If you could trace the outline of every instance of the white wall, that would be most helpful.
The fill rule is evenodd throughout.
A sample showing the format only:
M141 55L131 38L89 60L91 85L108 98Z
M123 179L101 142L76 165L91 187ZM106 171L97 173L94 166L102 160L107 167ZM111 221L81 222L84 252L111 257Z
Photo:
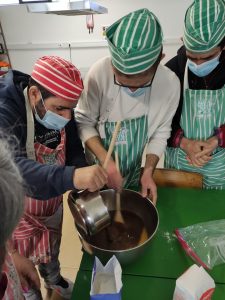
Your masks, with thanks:
M34 14L28 13L25 6L0 7L0 18L3 28L13 68L29 73L31 72L33 64L37 58L43 55L58 55L70 60L85 73L89 66L99 58L108 54L108 50L106 42L102 36L102 25L109 25L124 15L134 10L145 7L154 12L159 19L163 28L164 34L164 53L166 53L165 61L174 56L180 44L180 38L182 35L183 21L186 8L191 4L192 0L108 0L96 0L96 2L108 8L109 13L102 15L94 15L95 28L93 34L89 34L86 25L86 16L65 16L38 14Z

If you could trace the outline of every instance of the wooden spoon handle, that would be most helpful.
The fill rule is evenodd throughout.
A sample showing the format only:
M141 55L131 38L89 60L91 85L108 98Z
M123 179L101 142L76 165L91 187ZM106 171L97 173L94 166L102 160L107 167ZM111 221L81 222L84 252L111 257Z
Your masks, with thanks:
M116 195L116 210L118 211L122 210L121 209L120 194L117 190ZM119 152L115 151L115 162L117 171L120 172L119 161L118 153Z
M117 171L120 172L119 161L118 153L119 152L115 151L115 162Z
M121 126L121 121L117 121L115 129L113 133L109 148L104 162L103 167L105 169L107 169L108 164L111 157L116 140L117 136Z

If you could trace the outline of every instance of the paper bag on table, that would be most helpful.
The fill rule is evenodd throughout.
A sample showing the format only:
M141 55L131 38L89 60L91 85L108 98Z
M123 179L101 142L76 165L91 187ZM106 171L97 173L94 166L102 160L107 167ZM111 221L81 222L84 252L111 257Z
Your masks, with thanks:
M122 270L119 262L115 256L113 256L107 263L104 267L97 257L95 257L95 259L94 266L92 272L92 279L90 295L90 299L93 300L121 300L121 296L122 280L121 281Z
M173 300L210 300L215 288L215 284L214 281L204 269L203 267L199 267L195 264L194 264L183 274L176 280L176 284L175 291L173 296Z

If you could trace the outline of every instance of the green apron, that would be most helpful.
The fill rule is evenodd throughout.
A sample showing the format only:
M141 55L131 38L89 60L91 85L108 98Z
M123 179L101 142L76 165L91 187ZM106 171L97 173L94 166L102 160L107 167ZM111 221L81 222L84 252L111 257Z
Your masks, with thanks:
M196 140L205 140L212 136L215 128L220 126L225 123L225 85L222 89L216 90L192 90L188 88L187 73L187 65L186 67L184 81L184 97L181 118L180 125L184 132L184 137ZM207 164L202 167L198 168L190 165L186 158L186 153L180 148L173 148L167 147L165 155L165 168L172 168L201 173L203 176L203 187L207 189L225 189L225 149L217 146L212 155L212 159Z
M114 157L114 152L117 151L119 158L119 162L120 170L121 174L124 179L123 187L126 188L137 186L140 184L140 177L142 158L145 147L149 140L148 133L148 113L151 90L150 88L145 91L144 101L146 109L144 114L138 117L134 118L125 119L121 120L121 127L119 132L117 138L112 156ZM100 135L102 139L102 142L106 150L110 147L109 146L116 124L116 121L109 121L109 116L111 113L110 111L108 117L102 122L103 126L103 133L100 129ZM121 91L119 91L119 97L117 93L116 99L121 96L121 100L125 97L120 95ZM116 105L116 100L113 105Z
M140 180L140 176L142 157L143 152L148 139L147 133L148 129L148 119L146 115L140 117L132 119L121 121L121 128L118 135L114 149L114 152L117 151L119 157L119 161L120 171L124 179L124 188L128 188L132 186L138 186ZM116 124L116 122L110 122L106 121L105 124L105 137L102 141L105 149L108 149Z

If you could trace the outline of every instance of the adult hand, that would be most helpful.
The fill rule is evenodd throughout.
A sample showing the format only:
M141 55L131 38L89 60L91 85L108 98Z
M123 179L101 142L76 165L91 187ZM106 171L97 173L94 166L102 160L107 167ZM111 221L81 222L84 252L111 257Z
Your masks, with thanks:
M122 189L123 183L123 178L120 172L117 170L115 162L111 159L110 160L107 167L108 181L107 186L116 190L119 191Z
M153 179L152 174L152 169L150 168L144 168L143 173L141 177L142 192L141 193L143 197L145 197L149 196L152 201L154 205L156 205L157 197L157 187Z
M204 146L203 150L195 155L196 159L198 160L202 160L206 162L207 163L211 158L211 156L213 152L218 146L218 138L215 136L212 137L206 140L206 146Z
M107 173L101 166L97 165L92 165L94 166L90 166L76 169L74 173L74 177L73 180L75 188L80 190L85 189L90 190L88 191L93 192L102 188L108 181L108 177Z
M201 167L205 165L211 159L210 155L206 154L208 153L204 151L208 146L207 142L205 141L194 140L183 137L180 145L181 149L184 150L187 155L187 159L190 164L196 167Z
M205 155L212 155L213 151L218 147L218 138L215 136L213 136L206 140L207 145L202 152Z
M40 290L40 280L36 269L33 263L28 258L21 256L17 251L12 254L14 263L19 276L22 288L25 291L27 291L31 288L35 289Z

